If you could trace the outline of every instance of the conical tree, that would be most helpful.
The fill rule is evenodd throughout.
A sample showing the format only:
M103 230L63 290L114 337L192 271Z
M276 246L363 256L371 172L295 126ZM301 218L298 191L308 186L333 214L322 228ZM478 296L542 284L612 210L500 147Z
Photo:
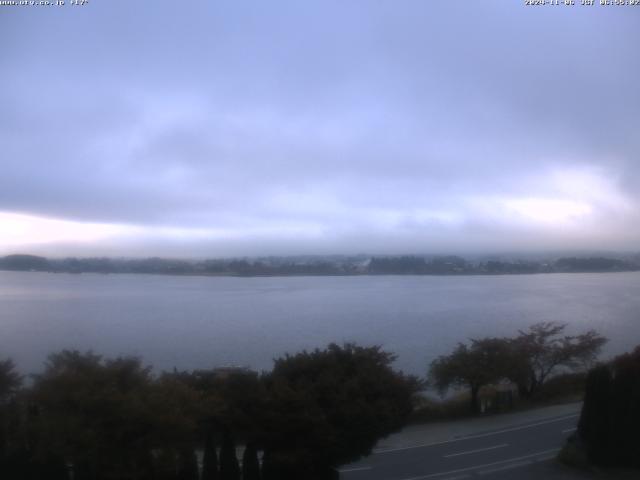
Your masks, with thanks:
M173 451L169 449L162 449L157 456L155 463L155 478L159 480L176 480L177 468L176 459Z
M155 480L154 459L153 454L151 450L141 450L136 456L135 463L136 467L136 471L133 476L135 478L138 480Z
M617 357L613 365L613 375L611 387L611 398L609 432L611 460L615 466L640 467L640 443L637 438L640 430L640 347L632 353Z
M585 397L581 416L578 426L578 433L587 445L587 453L589 460L598 465L606 465L609 461L609 438L611 373L608 366L604 365L593 368L586 378Z
M24 448L12 453L13 455L6 456L2 459L0 459L0 471L3 480L20 480L26 478L33 478L34 472L34 467L32 462L30 462L29 452Z
M277 472L273 465L272 455L268 449L263 450L262 467L261 472L262 476L262 480L272 480L277 479Z
M260 467L257 452L256 446L254 442L248 442L244 451L243 457L242 474L242 480L260 480Z
M54 480L66 480L68 477L68 472L66 464L62 458L52 455L48 455L40 461L36 461L31 470L32 478L43 478ZM74 478L80 478L79 476Z
M208 433L205 438L203 462L202 480L219 480L218 463L215 441L214 437L212 433Z
M230 431L227 427L224 431L220 455L220 480L240 480L240 470L235 448L235 444Z
M177 476L178 480L198 480L199 478L198 472L197 459L193 448L189 447L183 447L179 453L178 466L178 474Z
M91 480L94 475L94 470L89 459L87 458L79 458L73 460L73 476L74 480ZM44 464L44 469L43 471L47 472L52 469L52 465L48 464L53 460L47 459ZM59 477L61 478L67 478L66 477Z

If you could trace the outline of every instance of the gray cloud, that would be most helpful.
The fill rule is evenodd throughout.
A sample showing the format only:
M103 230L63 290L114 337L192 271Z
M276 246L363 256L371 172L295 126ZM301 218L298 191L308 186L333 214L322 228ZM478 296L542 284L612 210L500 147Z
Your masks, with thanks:
M9 47L0 59L5 87L0 90L0 168L0 211L86 222L122 224L135 227L137 234L81 247L90 251L142 252L145 248L169 252L195 247L204 254L302 251L408 251L562 247L634 248L640 236L638 213L638 141L640 16L633 8L579 7L531 8L503 2L285 2L137 3L99 0L81 8L6 7L0 20L0 40ZM223 230L226 235L176 240L155 233L170 229Z

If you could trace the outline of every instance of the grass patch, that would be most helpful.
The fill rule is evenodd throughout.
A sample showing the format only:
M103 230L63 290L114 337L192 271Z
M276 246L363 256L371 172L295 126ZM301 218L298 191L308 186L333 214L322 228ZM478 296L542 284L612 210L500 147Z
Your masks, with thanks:
M591 466L588 460L585 448L578 436L574 433L568 440L558 455L558 460L566 466L583 470L590 470Z
M532 398L520 398L514 391L512 404L497 401L498 390L492 386L483 387L480 393L480 398L486 408L482 415L521 411L548 406L582 401L584 393L586 374L582 373L566 373L550 378ZM409 423L423 423L470 418L474 416L470 410L470 397L468 392L463 391L443 399L435 398L431 396L421 396L410 418Z
M445 420L449 420L472 417L469 406L470 398L467 393L461 393L444 400L440 400L424 396L420 398L417 405L409 419L409 423L425 423Z

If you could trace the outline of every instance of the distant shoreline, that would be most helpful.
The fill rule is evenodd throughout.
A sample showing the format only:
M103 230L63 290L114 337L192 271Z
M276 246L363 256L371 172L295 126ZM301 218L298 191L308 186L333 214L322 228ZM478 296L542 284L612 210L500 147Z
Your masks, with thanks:
M214 273L172 273L150 272L79 272L32 270L20 270L0 269L0 272L21 273L44 273L58 275L126 275L130 276L141 275L156 276L179 277L199 277L222 278L284 278L307 277L488 277L511 276L540 275L581 274L603 274L636 273L640 272L640 269L630 270L605 271L537 272L509 273L445 273L441 274L429 273L420 274L412 273L387 273L375 274L371 273L349 274L332 273L324 274L303 273L297 274L236 274L232 273L226 274L222 273L218 274Z
M419 256L287 257L273 257L246 259L175 260L154 257L143 259L77 258L52 259L31 255L18 254L0 257L0 271L35 272L78 274L147 274L181 276L233 277L364 276L482 276L564 273L615 273L640 271L640 256L618 258L596 257L566 257L544 260L504 260L496 259L481 261L472 261L456 256L425 257Z

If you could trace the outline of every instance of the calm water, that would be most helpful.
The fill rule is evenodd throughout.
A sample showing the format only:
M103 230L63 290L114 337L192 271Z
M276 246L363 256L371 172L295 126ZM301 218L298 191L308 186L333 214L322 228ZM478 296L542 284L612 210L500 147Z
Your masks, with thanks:
M605 354L620 353L640 343L640 273L443 277L416 276L243 278L181 277L136 275L51 274L0 272L0 359L10 355L26 373L40 370L47 354L64 348L87 349L106 355L133 354L160 368L195 368L234 364L268 370L274 358L284 353L324 346L330 342L354 341L364 345L379 344L398 354L397 367L421 375L434 357L447 352L457 343L471 337L513 334L536 321L556 320L569 323L572 332L595 328L611 339Z

